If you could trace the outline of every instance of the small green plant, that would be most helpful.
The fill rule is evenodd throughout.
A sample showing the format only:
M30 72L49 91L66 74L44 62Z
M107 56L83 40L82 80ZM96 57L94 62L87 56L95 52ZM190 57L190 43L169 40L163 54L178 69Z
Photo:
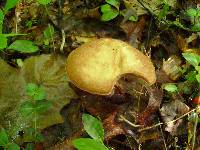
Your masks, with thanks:
M52 25L48 25L48 27L43 31L44 39L44 44L45 46L49 45L49 44L51 40L54 44L53 34L54 36L54 27Z
M91 138L82 138L76 139L73 141L73 145L79 150L108 150L108 149L104 144L103 142L104 138L104 131L102 123L96 118L88 114L84 114L82 115L82 119L84 127L84 128L88 134Z
M169 13L170 7L168 3L164 2L163 8L161 10L158 15L158 18L161 22L162 19L166 19L167 14Z
M5 129L1 129L0 132L0 148L1 150L1 146L4 150L20 150L20 147L14 142L10 139Z
M174 93L172 92L177 92L178 90L177 86L175 84L171 83L165 83L167 84L163 84L163 89L169 92Z
M38 3L42 5L46 5L50 3L51 3L52 0L37 0Z
M17 4L19 0L7 0L7 1L4 8L3 9L2 11L0 8L0 34L2 34L3 21L5 17L5 16L9 10L16 6L16 4Z
M194 81L196 80L199 84L200 82L200 65L199 67L200 61L200 56L198 54L192 53L184 53L182 54L183 56L189 64L193 66L193 69L186 75L186 79L189 81Z
M15 33L5 34L3 32L3 24L5 16L8 12L11 9L16 6L19 0L7 0L5 5L3 9L4 10L0 9L0 51L4 51L2 50L7 49L13 50L24 53L31 53L35 52L39 50L37 46L35 46L33 42L28 40L18 40L14 41L11 45L8 46L7 40L8 42L8 37L10 37L22 35L27 35L25 34L19 34Z
M187 94L191 93L190 85L191 87L194 84L199 84L200 82L200 65L199 67L200 61L200 56L198 54L192 53L187 52L182 54L186 61L187 62L185 66L184 64L182 68L180 68L183 75L185 79L185 81L179 84L180 83L167 83L162 85L162 88L168 92L171 93L184 92L182 93Z
M32 127L25 129L25 135L26 141L33 142L39 142L43 141L43 136L37 130L37 118L40 114L41 113L46 112L52 105L49 100L45 100L46 96L46 93L43 87L37 85L33 83L29 83L26 87L26 91L27 95L30 97L30 100L28 100L23 103L20 108L20 112L23 117L29 121L32 120L34 125L33 129Z
M190 17L191 19L191 30L194 31L199 31L200 29L200 9L198 8L191 8L186 11L186 15Z
M106 4L102 5L101 8L102 15L101 18L102 21L109 21L115 18L120 15L121 15L125 18L128 18L125 20L136 21L137 21L138 17L137 16L132 9L128 9L128 8L121 10L120 9L120 0L106 0Z
M193 32L197 32L200 31L200 9L198 8L190 8L188 9L183 13L173 15L177 18L176 19L175 21L165 20L169 25L174 25L182 29ZM184 16L183 19L184 18L189 21L192 22L188 25L187 25L182 22L182 18L180 18L180 16Z

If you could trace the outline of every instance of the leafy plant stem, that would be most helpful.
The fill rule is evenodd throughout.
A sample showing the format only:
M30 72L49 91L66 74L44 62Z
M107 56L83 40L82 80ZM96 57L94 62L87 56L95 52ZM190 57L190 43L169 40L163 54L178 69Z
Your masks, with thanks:
M36 135L37 125L37 117L36 119L37 115L35 110L34 115L34 131L35 129L34 134L34 139L36 139ZM36 145L36 140L34 140L34 141Z
M49 13L49 12L46 5L44 5L45 10L48 16L50 16Z
M51 29L50 30L51 38L53 45L54 51L55 53L55 44L54 39L52 35L53 35ZM48 16L50 16L49 13L49 12L46 5L44 5L45 9L46 12ZM51 26L49 25L48 25L49 27Z
M54 51L55 53L55 44L54 39L51 28L50 28L50 24L48 25L50 29L50 31L51 38L53 45Z
M36 138L37 134L36 136L37 124L37 115L35 110L34 113L34 142L36 145ZM36 104L36 102L33 98L33 102L35 106Z

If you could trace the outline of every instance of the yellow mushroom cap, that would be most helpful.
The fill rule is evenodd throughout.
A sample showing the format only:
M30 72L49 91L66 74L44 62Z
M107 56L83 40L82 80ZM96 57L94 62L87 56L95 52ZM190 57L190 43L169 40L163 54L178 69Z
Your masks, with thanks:
M107 95L111 94L114 86L120 77L125 74L133 74L141 77L146 80L149 84L153 84L156 80L155 69L150 59L141 52L135 48L124 42L116 39L104 38L100 38L102 39L97 39L82 45L70 53L67 59L66 68L67 74L71 82L76 86L82 90L86 91L93 94L103 95Z

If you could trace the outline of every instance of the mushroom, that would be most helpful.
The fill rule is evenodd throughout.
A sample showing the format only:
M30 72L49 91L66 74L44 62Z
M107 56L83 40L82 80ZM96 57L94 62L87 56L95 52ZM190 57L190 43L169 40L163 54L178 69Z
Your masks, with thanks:
M110 95L113 91L115 85L119 78L126 74L132 74L141 77L151 85L156 81L155 69L150 59L141 52L135 48L128 44L122 41L116 39L106 38L102 38L100 39L96 39L90 42L85 43L70 53L67 59L66 67L66 71L70 81L76 86L80 89L88 92L93 94L104 95Z

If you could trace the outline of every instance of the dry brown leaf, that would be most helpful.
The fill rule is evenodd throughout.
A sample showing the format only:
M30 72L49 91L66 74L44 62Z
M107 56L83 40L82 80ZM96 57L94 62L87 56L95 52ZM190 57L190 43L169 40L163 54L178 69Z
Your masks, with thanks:
M149 89L148 92L150 96L149 97L149 101L147 106L144 111L138 114L138 121L140 125L142 125L146 126L151 123L155 116L156 110L157 112L159 108L163 97L163 93L162 92L160 89L154 88L156 89Z
M182 75L181 70L180 72L182 62L181 58L180 58L177 56L173 55L171 56L165 61L163 61L163 63L162 70L167 74L170 79L175 81L176 80Z
M176 134L177 127L182 123L182 119L180 119L174 123L175 122L168 123L169 122L186 113L189 111L189 107L185 104L179 100L175 100L169 103L164 104L160 110L161 117L164 123L167 123L167 125L165 128L165 130L169 132L173 135Z

